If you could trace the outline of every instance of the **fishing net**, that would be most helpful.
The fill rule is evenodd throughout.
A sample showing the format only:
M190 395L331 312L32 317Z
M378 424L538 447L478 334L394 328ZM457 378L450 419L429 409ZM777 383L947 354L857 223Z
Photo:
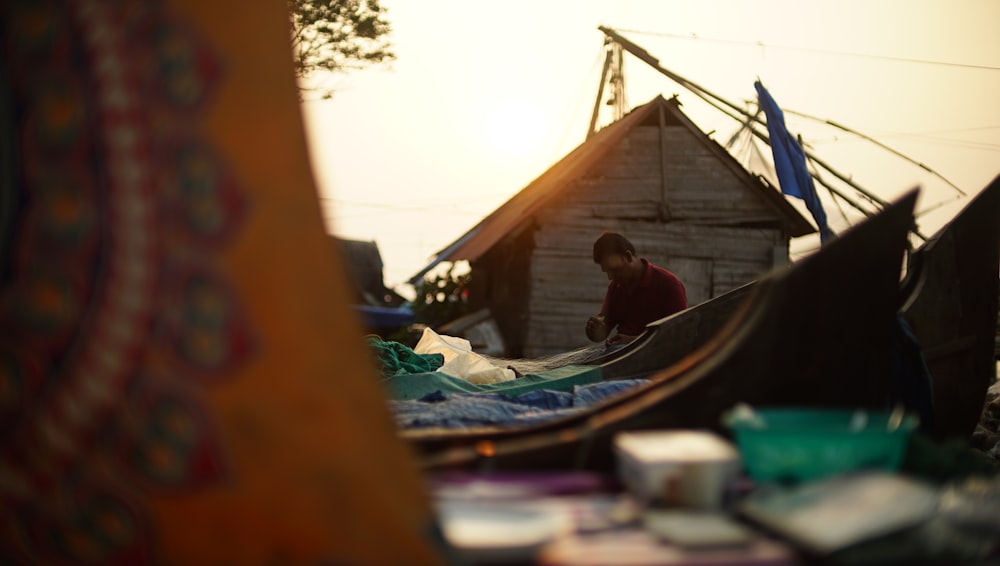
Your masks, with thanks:
M606 348L603 342L591 345L585 346L570 351L537 358L522 358L518 359L483 356L492 364L499 367L510 368L523 375L531 375L570 365L589 365L606 354Z

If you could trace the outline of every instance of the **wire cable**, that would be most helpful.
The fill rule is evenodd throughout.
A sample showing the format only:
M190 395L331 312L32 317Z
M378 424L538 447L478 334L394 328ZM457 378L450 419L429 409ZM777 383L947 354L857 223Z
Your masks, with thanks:
M968 196L957 185L936 171L924 164L877 140L859 131L828 119L819 118L808 114L792 110L786 108L783 112L822 123L852 134L865 140L895 155L937 177L963 196Z
M971 69L977 70L1000 71L1000 67L996 66L950 62L893 56L879 55L786 45L776 44L766 44L760 41L745 41L703 37L693 33L688 35L635 30L624 30L617 30L626 33L686 40L697 40L714 43L749 46L757 48L785 50L870 59L909 63Z

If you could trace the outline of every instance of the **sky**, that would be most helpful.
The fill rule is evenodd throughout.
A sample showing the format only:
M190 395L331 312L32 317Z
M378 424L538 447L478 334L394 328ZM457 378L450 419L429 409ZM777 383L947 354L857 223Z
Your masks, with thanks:
M499 3L476 0L381 0L393 29L390 39L397 58L391 65L320 78L336 91L329 101L308 96L303 106L312 162L329 231L341 237L376 241L383 256L385 283L392 288L404 283L434 256L584 140L597 94L604 51L601 24L615 29L659 59L662 66L735 103L755 109L754 81L759 78L784 110L790 131L801 134L808 150L880 198L890 201L914 186L922 186L918 225L929 236L960 211L968 199L930 172L841 130L788 113L793 111L846 125L898 150L973 196L1000 173L1000 36L994 32L1000 17L1000 1L852 0L843 1L759 0L508 0ZM635 108L658 95L678 95L684 112L705 132L724 145L741 124L702 103L693 94L627 54L624 65L627 105ZM839 231L858 221L860 215L819 188L832 228ZM792 241L793 257L816 248L815 236ZM610 122L609 107L602 105L601 124Z

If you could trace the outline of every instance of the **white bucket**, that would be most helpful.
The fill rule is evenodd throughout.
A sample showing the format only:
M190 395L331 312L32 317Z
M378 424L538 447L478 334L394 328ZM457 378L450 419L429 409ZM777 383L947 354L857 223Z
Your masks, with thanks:
M730 442L712 432L693 430L666 430L618 433L614 440L620 478L624 485L640 499L658 504L699 509L719 509L723 503L726 486L736 477L740 470L739 453Z

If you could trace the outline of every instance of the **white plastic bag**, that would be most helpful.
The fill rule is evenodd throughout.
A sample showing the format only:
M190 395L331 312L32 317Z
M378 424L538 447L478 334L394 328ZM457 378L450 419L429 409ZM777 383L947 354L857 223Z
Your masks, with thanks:
M419 342L414 348L414 352L420 354L438 353L443 355L445 364L436 371L462 379L474 384L487 384L510 381L516 377L512 370L495 366L478 354L472 352L470 341L457 337L440 335L428 327L424 332Z

